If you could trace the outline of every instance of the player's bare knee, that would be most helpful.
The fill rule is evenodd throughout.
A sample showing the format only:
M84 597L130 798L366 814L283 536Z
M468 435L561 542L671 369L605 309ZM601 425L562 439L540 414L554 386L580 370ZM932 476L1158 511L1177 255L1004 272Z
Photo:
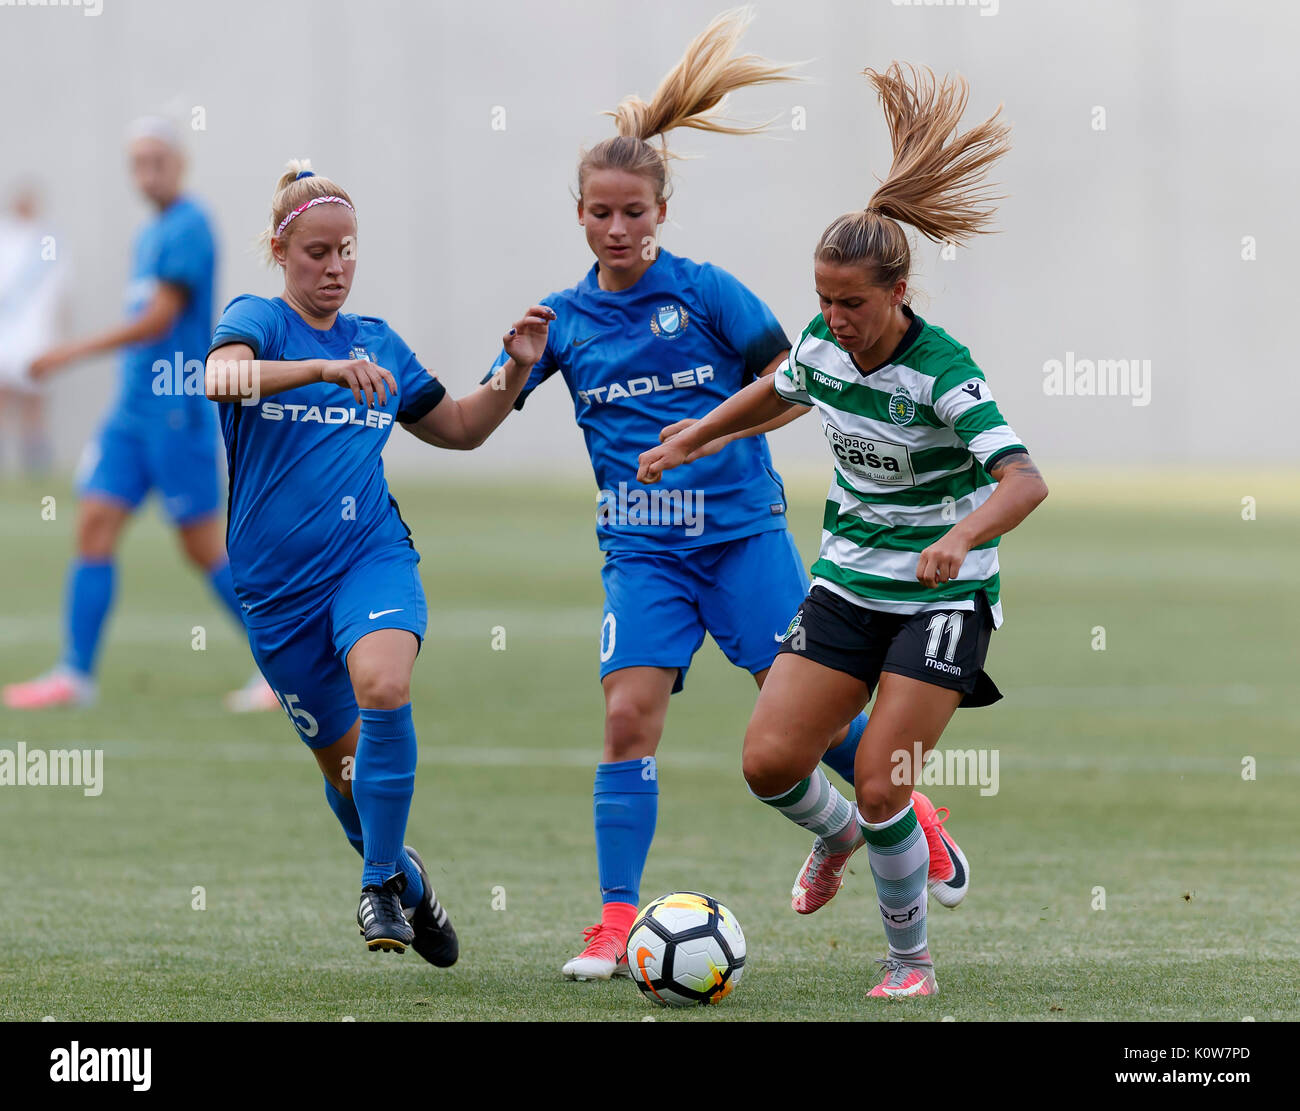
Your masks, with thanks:
M782 752L780 746L770 742L760 733L749 732L746 736L742 756L742 773L751 792L761 798L773 798L785 793L807 775L807 770L800 774L800 770L789 754Z
M410 700L409 682L403 677L377 671L365 671L351 676L358 704L361 708L374 709L396 709L407 704Z
M221 561L213 558L206 546L183 536L182 541L182 550L188 562L200 571L207 572L216 567Z
M220 561L213 561L206 558L202 555L193 551L187 547L184 553L188 562L197 570L206 574L209 574L219 566Z
M222 537L218 528L208 519L197 524L180 528L181 547L188 561L199 570L208 573L223 564L227 558Z
M658 736L650 720L650 715L633 700L617 698L609 701L606 709L604 754L606 762L616 762L652 754L657 746Z
M894 816L906 803L906 793L900 798L900 786L893 784L887 776L879 778L867 778L856 784L855 791L858 808L864 820L875 823L884 821Z
M76 542L78 555L85 559L106 559L113 555L120 527L115 515L103 511L96 507L82 507L77 516L76 531Z

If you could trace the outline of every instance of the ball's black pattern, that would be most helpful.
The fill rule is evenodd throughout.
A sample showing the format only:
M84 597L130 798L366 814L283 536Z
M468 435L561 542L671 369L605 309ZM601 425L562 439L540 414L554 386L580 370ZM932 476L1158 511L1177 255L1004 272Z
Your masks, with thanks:
M653 993L667 990L705 1006L727 995L735 974L744 967L745 956L737 957L720 928L719 903L705 893L682 891L656 899L644 909L633 924L628 939L641 927L647 928L665 942L662 966L658 976L644 981L638 976L632 976L640 991L653 1002L663 1005L664 1001ZM678 946L691 940L713 938L725 959L725 966L722 970L722 980L702 992L674 980L674 967ZM676 895L691 895L703 900L708 909L707 920L699 925L675 933L653 916L655 910L662 902ZM635 958L629 945L628 962L636 969Z

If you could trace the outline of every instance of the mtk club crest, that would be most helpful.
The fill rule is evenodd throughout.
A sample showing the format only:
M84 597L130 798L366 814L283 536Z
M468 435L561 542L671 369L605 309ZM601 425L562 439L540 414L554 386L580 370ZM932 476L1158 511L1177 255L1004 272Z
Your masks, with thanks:
M687 310L681 304L672 303L658 308L651 318L650 325L652 333L661 338L670 339L678 338L687 328L689 321Z

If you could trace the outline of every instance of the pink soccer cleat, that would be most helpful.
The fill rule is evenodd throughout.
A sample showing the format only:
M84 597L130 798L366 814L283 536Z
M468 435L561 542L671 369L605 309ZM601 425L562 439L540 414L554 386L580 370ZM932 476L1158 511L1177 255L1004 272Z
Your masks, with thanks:
M912 796L914 809L928 842L930 857L928 884L930 893L945 907L954 908L964 899L968 891L970 876L968 863L964 855L943 826L949 815L948 807L935 808L926 795L915 790Z
M585 949L576 957L566 962L562 970L564 976L568 979L580 981L601 980L630 976L626 956L626 930L620 931L602 923L587 928L584 932Z
M935 977L933 962L927 951L915 956L900 957L891 953L887 958L877 959L876 963L883 965L885 969L881 982L868 992L868 998L902 998L916 996L931 996L939 994Z
M279 710L281 706L275 693L260 672L255 671L246 684L241 688L226 695L224 701L226 709L235 713L244 713L274 710Z
M812 914L831 900L841 887L845 870L852 855L866 843L860 832L850 849L838 852L831 852L822 838L818 837L792 888L792 908L799 914Z
M85 707L93 704L96 696L96 688L93 680L74 671L64 665L60 665L45 674L29 681L5 686L2 693L3 702L6 708L17 710L38 710L62 707Z

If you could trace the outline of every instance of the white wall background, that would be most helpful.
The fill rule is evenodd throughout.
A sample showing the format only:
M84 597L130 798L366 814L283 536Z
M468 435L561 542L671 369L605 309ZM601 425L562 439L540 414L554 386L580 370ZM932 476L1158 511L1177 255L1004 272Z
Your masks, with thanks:
M888 0L761 0L745 46L780 60L808 60L805 84L742 91L732 111L749 119L780 116L778 130L760 139L678 132L675 149L703 157L680 163L664 246L726 267L766 298L793 336L815 314L810 255L820 230L837 214L863 205L890 155L882 115L859 71L897 58L967 75L972 86L971 124L1004 102L1015 148L999 169L1001 231L944 261L930 243L916 251L919 311L967 344L984 367L1010 419L1041 462L1182 463L1216 470L1297 458L1292 419L1300 396L1288 328L1298 289L1297 8L1279 1L1238 5L1200 0L1001 0L994 16L970 6L904 6ZM223 247L219 303L245 290L271 296L280 286L251 252L283 161L302 155L347 187L360 207L361 258L349 310L385 316L456 394L471 389L495 355L501 332L526 304L579 278L591 262L569 198L579 148L613 133L601 111L633 91L647 97L690 39L725 2L574 0L555 5L509 0L226 0L103 0L102 12L0 4L0 183L34 172L47 186L50 220L73 270L73 324L78 333L112 324L119 311L132 233L147 211L130 189L121 145L124 127L134 116L167 108L187 124L199 105L207 130L189 132L192 189L214 213ZM436 453L398 433L389 448L389 467L446 469L587 468L566 390L556 379L477 453ZM1150 359L1152 401L1045 396L1043 364L1073 351L1078 358ZM108 358L67 373L53 386L60 462L70 465L112 394L115 365ZM775 437L779 463L824 465L821 435L805 420ZM1257 261L1242 261L1243 236L1257 238ZM793 106L806 108L807 130L790 130ZM491 129L493 107L505 107L506 130ZM1094 106L1106 109L1106 130L1094 130Z

